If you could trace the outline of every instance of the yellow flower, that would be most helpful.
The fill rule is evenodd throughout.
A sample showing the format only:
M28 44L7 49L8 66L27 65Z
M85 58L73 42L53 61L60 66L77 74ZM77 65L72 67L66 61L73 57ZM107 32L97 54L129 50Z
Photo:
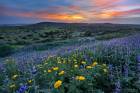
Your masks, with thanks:
M48 73L52 72L49 68Z
M12 78L13 80L17 79L18 75L13 75Z
M44 65L47 65L49 63L45 62Z
M8 59L6 59L6 62L10 60Z
M65 64L66 62L64 59L63 63Z
M79 65L74 65L75 68L79 67L77 66Z
M61 64L61 61L58 61L59 64Z
M58 75L62 75L66 72L62 71L58 73Z
M86 64L86 62L84 61L80 62L83 64Z
M107 69L103 69L103 70L106 74L107 70Z
M56 71L59 69L58 67L54 67L53 70Z
M44 74L45 73L48 71L44 70Z
M53 57L52 55L49 55L48 58L49 59Z
M80 80L81 81L85 80L85 77L83 76L76 76L76 80Z
M41 67L43 65L40 64L38 65L37 66L37 67Z
M96 66L98 63L97 62L93 62L92 66Z
M10 85L9 87L12 89L16 88L16 85L14 84Z
M62 85L62 81L60 80L59 80L55 82L54 87L54 88L58 88Z
M106 67L107 65L106 64L102 64L102 66Z
M36 66L40 69L43 68L41 64L40 64Z
M73 62L76 64L77 64L77 62Z
M87 70L88 69L94 68L91 66L86 66Z
M30 80L26 81L30 84L32 83L32 80Z
M75 59L72 61L77 62L77 60Z

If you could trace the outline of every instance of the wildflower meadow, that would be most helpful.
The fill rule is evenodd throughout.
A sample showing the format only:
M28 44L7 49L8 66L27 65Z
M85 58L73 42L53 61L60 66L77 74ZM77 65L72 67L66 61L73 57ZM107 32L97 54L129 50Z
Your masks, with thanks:
M65 54L61 53L56 55L49 55L40 62L34 63L36 62L27 62L29 63L24 62L24 64L17 63L15 60L11 59L6 59L4 63L4 64L1 65L0 72L0 89L1 93L139 93L140 91L140 55L139 39L135 37L134 38L128 37L130 38L125 38L124 37L125 41L124 43L122 38L120 41L112 41L104 42L98 45L92 46L88 46L82 50L79 45L76 50L69 53L66 52ZM127 44L126 40L130 41ZM115 39L118 40L120 39ZM63 51L58 51L61 52Z
M0 93L140 93L140 32L140 25L106 24L101 24L67 23L53 23L47 22L45 23L41 23L29 25L17 26L1 26L0 29Z

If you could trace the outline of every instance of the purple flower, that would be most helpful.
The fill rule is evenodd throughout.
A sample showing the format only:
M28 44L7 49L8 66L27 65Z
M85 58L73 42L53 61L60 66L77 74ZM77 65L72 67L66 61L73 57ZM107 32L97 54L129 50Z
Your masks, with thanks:
M33 66L31 70L32 74L36 74L37 72L37 70L35 66Z
M140 81L140 56L137 56L137 63L138 61L137 66L137 76L139 79Z
M114 93L121 93L121 84L119 80L115 83L115 89Z
M25 92L28 88L28 86L24 85L22 85L17 92L18 93L25 93Z
M85 55L83 56L86 61L90 63L92 62L90 57L87 55Z
M129 67L128 63L126 63L123 65L122 72L126 79L128 76Z
M108 68L109 66L109 78L112 82L113 80L113 65L111 64L109 64Z
M113 65L111 64L109 64L109 70L113 71L111 70L113 70Z
M137 58L137 62L140 63L140 55L138 55Z
M84 67L84 65L80 65L80 69L83 69Z

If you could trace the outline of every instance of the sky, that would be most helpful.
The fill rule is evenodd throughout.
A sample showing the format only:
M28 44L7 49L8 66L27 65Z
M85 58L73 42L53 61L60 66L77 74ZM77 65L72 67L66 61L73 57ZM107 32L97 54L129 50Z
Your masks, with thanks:
M0 24L27 24L41 22L58 22L77 23L112 23L131 24L140 24L140 0L0 0Z

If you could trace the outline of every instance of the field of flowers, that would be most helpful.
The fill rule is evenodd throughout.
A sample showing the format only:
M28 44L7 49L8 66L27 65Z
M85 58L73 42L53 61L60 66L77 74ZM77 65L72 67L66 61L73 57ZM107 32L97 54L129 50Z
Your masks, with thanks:
M81 45L77 45L67 48L63 48L59 50L54 49L52 53L47 53L45 58L45 54L38 56L42 58L40 62L35 62L35 60L38 61L38 58L34 59L34 62L30 62L25 60L19 61L19 59L14 60L12 59L6 59L4 63L0 65L0 93L140 93L140 41L139 34L135 36L117 39L108 40L103 42L97 43L89 42ZM18 55L21 56L23 55ZM25 58L27 57L22 57Z

